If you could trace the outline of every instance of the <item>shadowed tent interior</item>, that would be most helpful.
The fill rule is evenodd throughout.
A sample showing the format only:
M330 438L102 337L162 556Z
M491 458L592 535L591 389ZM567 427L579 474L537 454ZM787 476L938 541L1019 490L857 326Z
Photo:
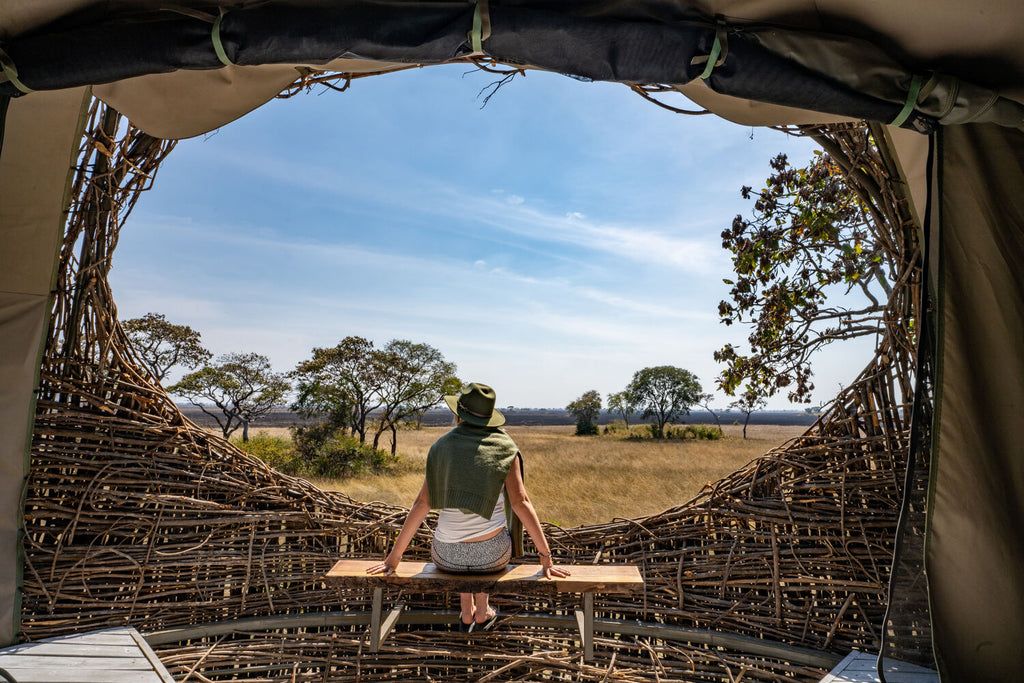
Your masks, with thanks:
M0 640L7 643L123 624L159 634L157 652L175 675L303 680L578 678L634 680L725 680L745 673L761 680L817 680L827 662L854 647L936 667L945 681L1005 681L1016 675L1024 629L1024 559L1016 529L1024 519L1024 451L1017 437L1024 413L1024 275L1024 114L1024 7L1012 2L907 2L894 7L831 2L360 2L178 3L170 11L133 1L15 0L0 6L0 558ZM488 68L536 68L626 84L652 98L672 89L725 118L747 125L813 124L851 170L868 163L890 179L893 237L902 268L877 355L806 435L764 456L680 506L649 518L549 532L558 557L577 562L629 561L641 566L647 585L640 597L599 597L597 614L613 626L593 663L583 663L563 630L546 629L540 615L572 614L570 602L506 596L518 618L501 631L473 642L430 626L428 615L452 606L447 595L402 596L421 615L371 655L363 648L368 591L326 588L319 578L339 556L363 557L382 553L405 511L351 500L273 471L188 422L133 358L106 281L121 224L177 139L200 134L235 119L281 93L315 83L453 61L475 62ZM868 120L880 153L863 149L850 121ZM424 559L429 538L421 531L408 557Z

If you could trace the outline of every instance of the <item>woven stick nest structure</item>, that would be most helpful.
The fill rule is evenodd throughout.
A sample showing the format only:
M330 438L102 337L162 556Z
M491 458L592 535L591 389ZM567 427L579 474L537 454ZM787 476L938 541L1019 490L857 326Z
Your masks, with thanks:
M327 588L321 578L339 557L380 557L390 545L408 512L403 508L356 501L282 474L188 421L136 358L118 319L107 279L120 227L175 142L154 139L135 128L115 111L96 101L91 111L79 158L41 381L25 504L23 638L29 640L129 623L145 633L177 680L356 681L391 680L814 681L849 648L879 649L907 462L915 357L909 321L918 319L919 249L903 204L894 197L892 247L902 265L876 356L806 434L750 463L684 504L654 516L570 529L545 527L558 562L635 562L647 581L640 596L597 596L596 659L586 664L569 628L575 600L498 596L501 611L514 617L489 634L468 638L452 627L459 598L449 595L402 595L412 614L375 654L368 651L366 629L371 590ZM858 165L882 163L858 130L817 131ZM429 560L429 531L421 529L405 557Z

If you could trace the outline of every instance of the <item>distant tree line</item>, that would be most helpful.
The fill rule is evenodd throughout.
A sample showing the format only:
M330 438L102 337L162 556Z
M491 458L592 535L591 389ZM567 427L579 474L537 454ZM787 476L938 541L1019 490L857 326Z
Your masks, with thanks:
M628 429L630 417L640 413L642 419L654 418L650 428L654 438L665 438L665 426L689 413L691 407L701 401L704 395L697 377L690 370L668 365L643 368L636 372L626 388L608 396L608 410L623 419ZM590 435L598 433L596 422L602 407L600 394L595 390L589 390L565 408L576 419L576 435Z
M202 346L200 333L187 326L169 323L163 314L150 313L123 323L139 359L157 381L163 381L175 365L192 370L167 389L169 393L182 397L214 420L227 440L241 428L243 442L249 441L249 426L286 401L290 392L296 391L291 409L308 422L292 429L297 443L310 459L337 445L335 436L338 431L362 444L372 441L372 449L376 451L385 432L391 435L391 455L396 454L399 425L409 422L419 424L425 412L461 387L455 364L445 360L441 352L427 344L395 339L378 348L369 340L356 336L346 337L334 347L313 349L310 357L287 373L273 372L268 357L255 353L228 353L216 358Z

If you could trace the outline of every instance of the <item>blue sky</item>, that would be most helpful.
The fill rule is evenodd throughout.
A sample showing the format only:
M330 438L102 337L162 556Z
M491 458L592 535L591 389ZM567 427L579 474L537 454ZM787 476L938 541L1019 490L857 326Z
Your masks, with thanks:
M713 116L690 117L666 112L619 85L583 82L535 71L504 86L484 108L480 91L498 77L453 65L356 80L346 93L315 91L269 104L209 135L180 142L158 174L154 188L143 196L122 233L111 279L122 320L153 311L198 330L212 352L251 351L267 355L278 371L288 371L317 347L332 346L349 334L383 343L398 338L431 344L457 365L460 378L494 385L500 406L561 407L591 388L605 394L621 390L638 368L668 364L688 368L710 392L720 371L711 354L726 342L744 343L747 330L718 323L717 304L726 294L730 263L718 236L737 213L749 213L750 202L739 198L740 185L762 186L771 156L783 150L800 163L810 158L812 145L774 131L738 126ZM829 399L869 361L871 342L828 349L816 365L816 401ZM799 408L776 396L769 407ZM720 393L714 403L723 406L730 400Z

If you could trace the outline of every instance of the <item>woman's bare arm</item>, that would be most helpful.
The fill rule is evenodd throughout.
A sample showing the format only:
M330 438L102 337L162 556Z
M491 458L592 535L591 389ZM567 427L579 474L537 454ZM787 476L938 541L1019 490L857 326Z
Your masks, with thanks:
M526 491L521 472L519 460L522 456L518 454L510 469L505 481L506 490L508 495L508 502L517 516L522 522L538 550L545 577L549 578L553 576L562 577L569 576L570 572L566 569L552 566L551 552L542 529L539 519Z
M371 574L381 574L390 575L396 570L403 554L420 526L423 522L430 510L430 503L426 480L425 480L413 504L392 549L383 562L369 567L366 571Z

